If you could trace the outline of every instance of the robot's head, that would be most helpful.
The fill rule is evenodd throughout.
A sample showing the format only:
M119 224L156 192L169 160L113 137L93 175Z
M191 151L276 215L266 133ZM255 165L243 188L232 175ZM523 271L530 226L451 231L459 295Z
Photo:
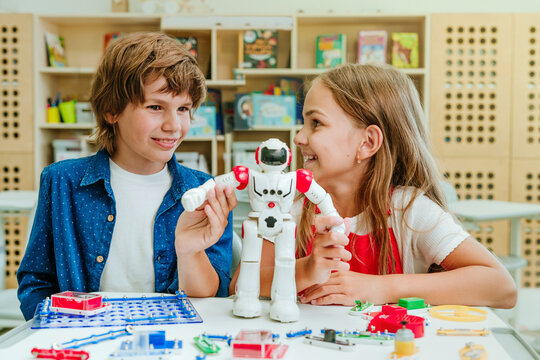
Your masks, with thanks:
M256 161L263 171L283 171L290 163L292 158L290 150L288 146L280 140L272 138L261 143L256 152Z

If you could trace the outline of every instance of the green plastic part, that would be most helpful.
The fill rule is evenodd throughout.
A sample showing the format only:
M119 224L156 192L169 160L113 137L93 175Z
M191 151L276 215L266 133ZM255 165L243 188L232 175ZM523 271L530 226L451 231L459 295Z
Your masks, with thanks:
M202 336L197 336L193 338L195 344L199 350L206 354L214 354L219 352L220 350L219 346L213 341L205 336L201 335Z
M408 297L410 298L405 298L399 299L398 305L405 308L409 310L420 309L426 308L424 299L423 299L416 297Z

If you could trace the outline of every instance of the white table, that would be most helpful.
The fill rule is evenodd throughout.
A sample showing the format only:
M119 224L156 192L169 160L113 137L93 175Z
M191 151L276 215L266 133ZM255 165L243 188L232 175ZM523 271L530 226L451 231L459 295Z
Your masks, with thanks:
M506 267L512 274L517 286L521 286L521 268L527 265L526 260L521 257L521 232L520 223L522 219L540 219L540 204L534 204L491 200L462 200L449 203L449 209L459 218L466 223L474 225L480 222L503 220L510 220L510 256L500 258Z
M286 333L291 330L296 331L308 327L318 334L322 328L332 328L337 330L365 328L368 322L357 316L348 315L348 307L300 305L300 320L295 323L279 323L269 319L269 301L263 301L263 316L253 319L236 318L232 314L232 298L207 298L205 299L190 299L203 319L203 323L192 324L150 326L139 326L134 330L166 330L166 338L177 338L183 340L182 359L193 359L200 353L193 344L193 337L203 332L210 334L230 334L234 336L240 329L267 329L280 335L280 340L290 346L284 359L386 359L387 355L393 351L393 346L359 345L354 352L341 351L304 344L302 338L286 339ZM430 325L425 328L425 337L416 340L416 346L420 348L421 358L425 360L459 360L458 351L469 341L483 345L487 351L490 360L497 359L534 359L518 341L508 342L503 346L493 334L485 337L446 337L436 335L436 330L441 327L448 328L503 328L512 330L488 308L488 316L485 321L473 323L462 323L430 319ZM0 337L0 359L28 359L32 347L49 347L53 344L119 329L110 327L65 329L48 329L32 330L27 323ZM106 359L127 337L123 337L82 348L90 353L90 359ZM231 359L231 348L220 345L222 349L218 355L208 355L206 359ZM426 314L426 310L416 310L409 313L420 315Z

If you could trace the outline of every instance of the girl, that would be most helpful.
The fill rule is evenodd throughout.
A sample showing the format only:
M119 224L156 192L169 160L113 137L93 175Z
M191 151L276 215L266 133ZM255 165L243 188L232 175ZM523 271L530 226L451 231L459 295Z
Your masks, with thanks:
M317 182L330 193L337 211L350 222L351 233L347 236L326 231L329 227L344 221L337 218L316 216L317 209L311 202L298 199L294 214L298 224L296 282L303 303L353 305L355 300L383 303L395 302L400 298L415 296L423 298L430 304L461 304L507 308L514 307L516 300L516 288L510 275L493 255L461 228L447 211L435 162L429 151L428 138L418 94L411 80L405 75L389 66L355 65L350 64L329 71L316 78L307 94L304 106L304 125L294 140L302 151L305 168L312 171ZM269 292L273 259L272 245L265 241L261 289L262 294ZM433 263L446 271L427 273Z

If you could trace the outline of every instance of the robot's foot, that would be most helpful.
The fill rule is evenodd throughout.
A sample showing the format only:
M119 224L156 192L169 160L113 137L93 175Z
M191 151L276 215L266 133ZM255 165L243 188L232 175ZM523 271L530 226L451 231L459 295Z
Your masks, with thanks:
M261 303L258 298L250 297L238 297L238 294L234 300L233 307L233 314L240 317L249 318L257 317L261 315Z
M299 310L298 306L295 301L278 300L272 303L270 311L270 318L277 321L284 322L294 322L299 320Z

